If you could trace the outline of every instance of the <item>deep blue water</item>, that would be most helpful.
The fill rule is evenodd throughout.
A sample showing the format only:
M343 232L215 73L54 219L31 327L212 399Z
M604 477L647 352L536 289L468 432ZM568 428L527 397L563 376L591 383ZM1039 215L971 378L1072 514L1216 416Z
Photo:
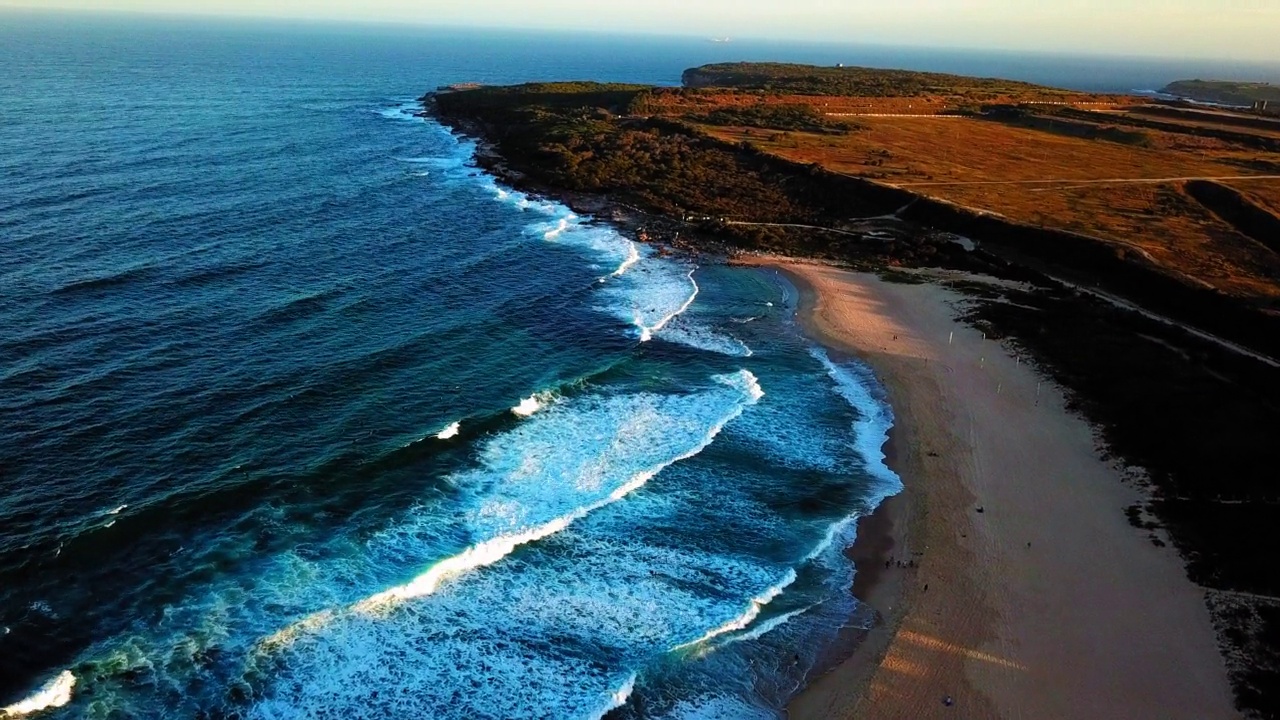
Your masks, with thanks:
M444 82L573 78L675 84L683 67L744 54L834 63L832 46L717 46L686 40L553 36L7 14L0 26L0 669L0 707L52 717L291 717L573 718L679 718L775 717L840 625L862 617L846 593L852 571L839 555L856 518L899 487L878 453L891 417L871 377L855 364L830 359L796 332L793 289L771 273L666 259L555 203L510 192L474 168L469 144L414 114L413 97ZM866 61L975 72L1000 57L945 57L864 49ZM1018 67L1058 67L1041 57Z

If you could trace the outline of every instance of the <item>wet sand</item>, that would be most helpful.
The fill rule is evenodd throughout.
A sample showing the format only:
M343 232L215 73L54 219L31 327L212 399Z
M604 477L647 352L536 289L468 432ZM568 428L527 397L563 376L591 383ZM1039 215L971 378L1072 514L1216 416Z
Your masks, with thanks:
M876 610L880 620L871 631L853 631L841 644L849 656L795 697L788 715L798 720L852 718L1238 718L1201 589L1187 581L1181 560L1170 547L1159 547L1127 520L1124 510L1143 495L1099 456L1090 426L1066 409L1062 393L1012 352L955 319L961 296L935 284L904 285L820 265L757 257L745 262L781 268L802 288L801 319L809 333L832 350L868 361L885 385L896 416L890 461L908 489L859 524L858 541L847 551L859 568L853 593ZM918 560L919 569L885 568L887 557Z

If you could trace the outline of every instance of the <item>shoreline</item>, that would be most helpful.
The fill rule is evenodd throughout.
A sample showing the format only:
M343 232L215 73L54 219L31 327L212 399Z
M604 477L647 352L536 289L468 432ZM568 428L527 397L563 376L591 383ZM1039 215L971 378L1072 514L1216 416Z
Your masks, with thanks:
M957 513L957 528L963 536L970 530L963 509L973 503L968 494L944 498L929 498L918 482L955 472L953 467L941 467L949 458L923 448L923 431L910 412L915 399L910 392L915 374L875 360L873 348L843 336L837 328L820 322L818 311L823 297L807 270L821 268L835 271L834 267L820 261L766 256L735 258L735 264L772 267L784 273L800 292L797 318L805 334L838 356L857 359L871 367L883 387L895 418L884 448L885 464L902 479L903 491L881 503L872 514L860 519L855 540L844 552L857 569L850 593L875 612L877 620L870 630L852 628L842 632L834 644L837 655L789 702L785 712L790 720L826 720L851 717L925 717L931 714L917 702L913 707L879 713L869 705L868 698L897 641L900 628L926 586L938 587L940 580L952 582L951 598L972 604L979 601L959 578L940 578L926 570L925 550L938 549L941 538L926 535L928 508L945 498L947 509ZM993 709L965 683L939 694L937 707L950 711L940 700L948 695L968 709L963 717L994 717ZM884 565L886 558L915 558L920 566L913 570Z
M1172 548L1159 549L1129 524L1123 510L1150 498L1125 483L1125 473L1101 459L1093 428L1068 409L1062 392L1009 351L956 318L963 297L937 284L898 285L815 261L768 255L736 255L721 247L730 264L777 267L801 290L800 321L806 333L837 356L857 357L870 366L885 388L896 418L887 443L886 462L903 480L905 489L858 522L857 537L845 554L864 561L850 591L880 619L871 629L845 628L822 654L814 672L788 704L787 716L799 720L865 717L1125 717L1200 718L1239 717L1202 589L1188 581L1183 561ZM602 195L558 191L511 175L491 146L476 154L479 166L523 191L546 195L618 229L635 241L704 258L707 253L661 231L650 235L633 212L662 226L672 222ZM894 553L918 559L918 569L869 571ZM990 497L1012 511L1004 518L982 510ZM1081 565L1092 556L1112 563L1103 573ZM950 330L960 340L953 349L937 341ZM965 367L942 361L944 352L963 356ZM1037 477L1043 463L1053 464L1049 479ZM1022 395L1023 407L1010 407L1012 394ZM1072 484L1081 478L1089 483L1082 493Z
M807 335L836 353L857 357L873 368L896 414L885 461L903 480L904 490L858 522L857 539L845 552L858 567L851 593L878 615L872 630L846 630L835 644L828 672L813 678L788 704L788 718L1099 717L1238 718L1202 590L1188 581L1182 561L1171 548L1158 548L1127 522L1122 509L1142 497L1118 469L1100 459L1091 427L1067 409L1062 393L1009 350L956 319L961 296L934 283L905 285L788 257L738 257L735 264L778 268L802 291L798 317ZM917 558L917 570L882 567L889 554Z

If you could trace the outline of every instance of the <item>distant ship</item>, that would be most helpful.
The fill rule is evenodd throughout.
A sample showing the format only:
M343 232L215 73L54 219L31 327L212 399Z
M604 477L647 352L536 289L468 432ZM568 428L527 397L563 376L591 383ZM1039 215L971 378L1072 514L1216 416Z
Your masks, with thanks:
M730 37L724 37L722 38L711 38L710 41L714 43L728 43L733 41Z

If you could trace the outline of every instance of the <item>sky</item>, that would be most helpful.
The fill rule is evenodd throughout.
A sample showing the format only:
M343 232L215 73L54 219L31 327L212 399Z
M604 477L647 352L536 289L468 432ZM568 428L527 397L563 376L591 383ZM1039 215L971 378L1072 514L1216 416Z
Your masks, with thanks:
M350 21L397 22L427 25L631 32L764 39L828 41L898 45L1263 61L1280 59L1280 0L605 0L0 0L0 7L149 12Z

